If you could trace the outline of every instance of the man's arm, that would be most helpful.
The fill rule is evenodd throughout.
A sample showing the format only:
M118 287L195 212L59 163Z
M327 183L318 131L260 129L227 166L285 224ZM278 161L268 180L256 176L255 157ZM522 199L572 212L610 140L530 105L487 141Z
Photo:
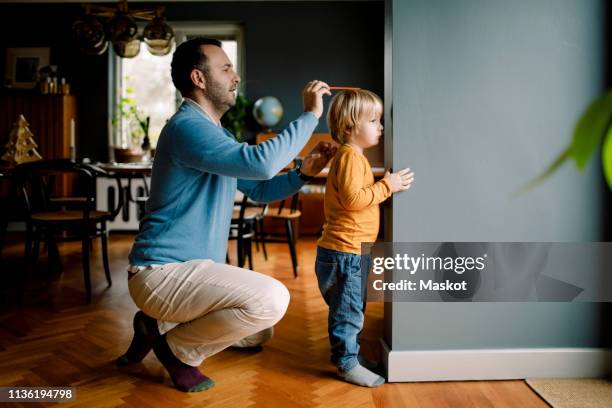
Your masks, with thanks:
M323 94L330 94L329 86L322 81L310 81L303 90L304 113L276 137L255 146L237 142L230 133L210 123L203 123L200 117L188 118L175 124L174 130L176 137L172 142L173 159L182 165L206 172L240 178L256 180L270 179L294 159L303 147L314 130L323 111Z
M238 189L252 200L261 203L266 203L284 199L294 194L306 183L297 175L295 169L284 174L275 176L271 179L262 181L239 179L237 183Z
M301 167L302 177L298 176L297 171L293 170L265 181L257 181L241 179L238 180L238 189L254 201L261 202L271 202L287 198L297 192L305 183L309 179L316 175L327 165L329 161L335 154L337 149L327 142L319 142L303 160Z
M270 179L292 161L306 143L314 130L318 122L318 118L311 112L304 112L299 118L290 123L288 127L276 137L256 145L250 145L238 142L222 129L209 123L203 124L199 118L188 119L176 125L176 136L173 142L173 158L182 165L206 172L240 178L258 180Z

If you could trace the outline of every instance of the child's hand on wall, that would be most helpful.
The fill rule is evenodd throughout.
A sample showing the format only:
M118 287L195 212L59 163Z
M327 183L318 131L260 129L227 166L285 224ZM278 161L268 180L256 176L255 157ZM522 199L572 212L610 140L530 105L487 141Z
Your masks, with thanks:
M329 86L325 82L314 80L307 83L303 91L303 96L304 112L312 112L318 118L320 118L323 112L323 94L332 95Z
M406 190L410 188L412 183L414 180L414 173L408 168L404 169L394 173L390 173L388 170L385 174L384 179L388 181L391 187L392 194L393 193Z

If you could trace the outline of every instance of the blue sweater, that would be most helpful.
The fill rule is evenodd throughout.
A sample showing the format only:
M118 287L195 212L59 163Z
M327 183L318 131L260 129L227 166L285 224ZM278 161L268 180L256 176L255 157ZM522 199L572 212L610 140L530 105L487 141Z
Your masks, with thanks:
M217 126L196 107L185 101L162 130L157 146L152 172L150 196L146 208L146 214L140 222L140 229L129 256L130 263L136 265L160 264L208 258L218 262L225 262L228 237L237 188L256 202L267 202L279 200L291 195L302 187L303 183L294 170L282 175L276 175L297 156L318 124L318 118L311 112L303 113L276 137L258 145L237 142L230 132Z

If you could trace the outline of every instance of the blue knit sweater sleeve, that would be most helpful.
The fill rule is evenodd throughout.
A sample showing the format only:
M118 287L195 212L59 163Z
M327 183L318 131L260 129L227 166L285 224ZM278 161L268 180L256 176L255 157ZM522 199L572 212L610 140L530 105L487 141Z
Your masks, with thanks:
M294 194L304 185L304 181L298 176L295 169L287 173L273 177L272 179L263 181L253 180L238 179L237 183L237 187L240 191L248 196L251 200L262 203L272 202L284 199Z
M252 180L266 180L273 177L293 160L307 142L318 123L317 117L312 112L305 112L287 126L287 128L276 137L256 145L237 142L230 133L205 119L199 113L195 112L191 115L186 115L175 122L173 132L175 139L172 143L172 157L179 165L214 174Z

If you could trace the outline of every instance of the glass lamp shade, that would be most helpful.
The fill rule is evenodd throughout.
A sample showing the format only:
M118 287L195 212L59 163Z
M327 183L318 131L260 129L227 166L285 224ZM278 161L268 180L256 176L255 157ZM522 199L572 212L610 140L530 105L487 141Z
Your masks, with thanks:
M147 48L152 55L159 56L164 56L168 54L172 51L173 47L173 41L171 41L166 48L154 48L147 44Z
M113 41L113 48L116 54L123 58L132 58L138 55L140 48L140 39L136 38L128 41Z
M101 55L105 53L108 48L108 41L104 41L100 46L86 49L82 49L86 54L93 55Z
M80 49L87 53L103 53L107 47L104 28L102 24L93 16L89 15L85 15L77 20L73 25L72 30L75 40Z
M118 11L109 22L109 30L110 38L113 43L118 42L129 42L135 39L137 35L137 26L133 18L124 12Z
M174 34L172 28L166 23L162 17L155 17L145 28L143 34L143 38L151 54L161 56L166 55L171 51L174 38Z

